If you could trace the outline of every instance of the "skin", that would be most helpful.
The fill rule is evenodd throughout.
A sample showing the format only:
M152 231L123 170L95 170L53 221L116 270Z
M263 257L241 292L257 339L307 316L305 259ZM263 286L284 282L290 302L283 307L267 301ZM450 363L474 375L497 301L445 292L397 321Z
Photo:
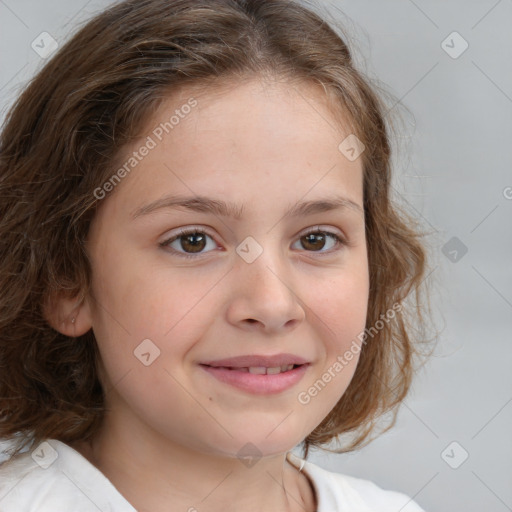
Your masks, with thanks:
M100 351L108 411L101 431L91 444L76 443L72 446L98 467L137 510L157 512L172 510L244 511L251 512L315 510L315 495L310 481L284 458L286 453L302 441L326 416L346 390L357 366L358 354L307 405L299 403L298 394L310 387L350 346L365 326L369 287L368 265L363 212L348 208L292 218L283 218L286 209L297 202L344 196L363 208L362 158L350 162L337 148L350 131L337 123L321 89L311 84L295 85L252 79L207 91L183 90L169 97L152 118L142 138L124 151L126 159L138 149L155 127L194 96L198 103L102 202L92 223L86 247L93 267L92 293L76 308L76 300L61 298L49 317L59 331L77 336L93 329ZM274 395L254 395L214 379L197 364L202 361L249 354L275 354L284 352L299 355L311 362L302 380L290 389ZM244 205L244 214L240 220L183 209L163 209L133 220L131 215L137 208L169 194L202 195ZM165 248L158 244L176 235L181 227L204 228L211 237L190 260L179 256L191 248L183 237ZM250 235L264 250L250 265L236 253L237 246ZM159 348L161 354L147 367L134 354L134 350L147 338ZM331 237L310 246L304 235L318 227L344 237L349 244L338 246ZM256 446L262 456L251 468L242 463L236 452L248 442Z

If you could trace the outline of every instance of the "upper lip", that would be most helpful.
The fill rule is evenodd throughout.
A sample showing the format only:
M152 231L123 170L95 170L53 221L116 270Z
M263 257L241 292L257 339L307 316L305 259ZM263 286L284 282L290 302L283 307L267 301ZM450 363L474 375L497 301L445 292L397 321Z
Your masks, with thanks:
M300 365L308 363L308 360L296 355L283 353L269 356L263 355L246 355L210 361L206 361L200 364L215 367L230 367L234 368L255 367L262 367L271 368L280 367L293 364Z

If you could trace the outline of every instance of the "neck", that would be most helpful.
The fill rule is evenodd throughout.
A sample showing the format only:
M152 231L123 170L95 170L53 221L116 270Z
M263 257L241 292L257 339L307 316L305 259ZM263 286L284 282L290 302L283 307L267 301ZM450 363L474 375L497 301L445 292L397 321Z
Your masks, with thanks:
M311 511L315 510L314 496L311 484L305 475L286 460L286 453L261 458L251 464L246 464L240 459L213 453L209 454L174 443L154 432L150 435L146 432L128 432L126 428L110 424L107 419L101 432L90 444L81 443L73 446L107 477L121 494L140 512L169 512L169 503L173 503L173 510L221 512L241 511L250 512L277 511L282 512Z

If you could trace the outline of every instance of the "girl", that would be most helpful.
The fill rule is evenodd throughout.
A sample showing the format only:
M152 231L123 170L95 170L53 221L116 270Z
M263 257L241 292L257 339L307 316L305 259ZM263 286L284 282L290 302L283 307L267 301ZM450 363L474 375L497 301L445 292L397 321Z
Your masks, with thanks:
M314 12L290 0L141 0L121 2L93 19L53 56L16 102L5 123L0 145L0 276L2 293L0 312L0 436L15 443L9 460L0 466L0 508L1 512L56 511L352 511L422 511L407 495L382 489L369 481L327 471L305 460L310 447L320 447L346 433L342 452L365 445L379 415L395 411L409 389L415 353L404 299L414 296L414 315L421 321L420 285L425 271L425 251L409 218L400 216L390 200L390 151L382 104L367 81L353 67L349 50L338 34ZM304 449L303 459L290 452L300 443Z

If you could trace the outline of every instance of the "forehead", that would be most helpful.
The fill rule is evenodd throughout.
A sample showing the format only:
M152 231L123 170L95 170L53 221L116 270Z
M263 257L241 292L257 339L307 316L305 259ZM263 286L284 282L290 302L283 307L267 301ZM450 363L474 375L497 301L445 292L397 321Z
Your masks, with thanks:
M167 192L191 195L228 195L239 203L242 197L256 197L258 192L281 197L308 193L309 189L322 193L338 187L336 192L352 194L352 200L362 196L362 174L361 159L351 162L339 151L339 145L350 133L350 126L340 121L340 113L334 111L322 87L307 83L289 83L248 80L236 83L228 82L211 88L199 87L183 88L164 99L143 129L141 138L122 152L121 162L137 159L136 164L119 188L124 190L121 195L135 207L134 201L153 200ZM143 157L133 155L144 152Z

